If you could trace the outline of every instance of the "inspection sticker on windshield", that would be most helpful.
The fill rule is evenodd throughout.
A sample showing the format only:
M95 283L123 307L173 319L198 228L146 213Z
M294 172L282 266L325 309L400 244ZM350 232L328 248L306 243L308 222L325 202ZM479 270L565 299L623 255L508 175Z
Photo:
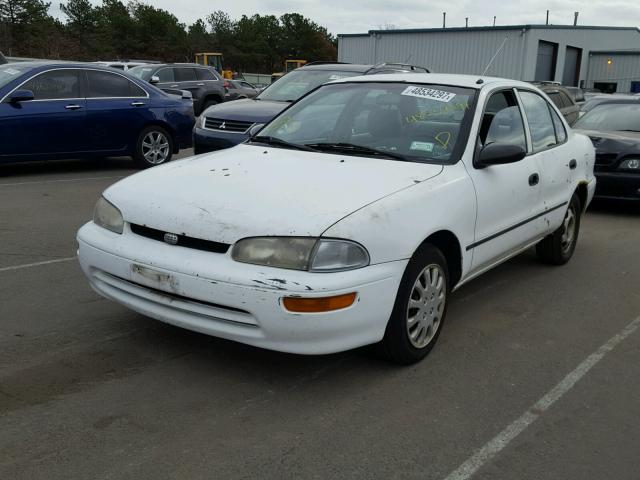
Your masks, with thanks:
M442 102L450 102L456 95L456 94L440 90L423 87L415 86L410 86L405 89L401 94L401 95L418 97L422 98L426 98Z
M427 142L413 141L410 146L410 150L418 150L422 151L431 152L433 151L434 144L430 142Z

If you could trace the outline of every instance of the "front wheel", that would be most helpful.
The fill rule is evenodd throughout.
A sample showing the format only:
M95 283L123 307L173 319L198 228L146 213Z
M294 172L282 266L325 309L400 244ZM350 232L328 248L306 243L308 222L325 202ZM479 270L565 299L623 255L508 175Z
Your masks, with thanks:
M555 265L563 265L567 263L572 256L576 246L580 228L581 204L578 196L574 193L570 201L564 217L562 225L552 233L539 242L536 246L536 252L538 256L543 262Z
M395 363L408 365L417 362L426 356L433 347L440 333L446 314L449 289L449 278L447 262L441 251L432 245L426 244L417 251L409 262L401 281L392 313L381 344L382 350L386 357Z
M142 168L146 168L166 163L171 160L173 152L173 141L171 136L164 128L157 126L151 126L142 130L138 138L134 158L137 165Z

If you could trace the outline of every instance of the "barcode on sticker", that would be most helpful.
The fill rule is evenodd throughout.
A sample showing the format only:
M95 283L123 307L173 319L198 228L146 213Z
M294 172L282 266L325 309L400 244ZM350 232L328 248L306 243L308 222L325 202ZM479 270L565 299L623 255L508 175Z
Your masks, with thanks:
M450 102L456 95L456 94L440 90L417 86L410 86L405 89L401 94L402 95L411 96L430 99L442 102Z

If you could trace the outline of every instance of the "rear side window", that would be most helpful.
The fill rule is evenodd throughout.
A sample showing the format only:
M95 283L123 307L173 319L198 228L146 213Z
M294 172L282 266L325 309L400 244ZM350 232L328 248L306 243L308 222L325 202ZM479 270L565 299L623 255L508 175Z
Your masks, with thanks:
M552 119L549 106L546 100L539 95L535 93L527 91L520 91L520 95L523 105L530 131L532 140L533 151L536 152L546 149L556 144L556 137L553 120Z
M553 108L549 104L549 109L551 113L552 118L556 136L556 140L558 144L564 143L567 138L567 133L563 123L558 115Z
M126 78L120 75L107 72L92 70L87 70L88 86L88 92L87 97L92 98L106 98L135 97L146 96L146 94L142 89Z
M64 69L45 72L28 81L21 88L33 91L35 100L49 100L79 98L81 97L80 89L79 70Z
M565 104L566 107L569 107L574 105L574 101L566 94L563 92L559 92L564 104Z
M548 97L549 97L556 106L560 109L564 108L566 106L563 102L563 100L560 94L560 92L547 92Z
M493 143L506 143L520 146L526 150L526 140L523 119L514 94L512 91L496 92L492 95L486 105L479 134L481 143L484 146Z
M174 68L174 76L176 82L195 81L197 80L196 73L194 68L186 68Z
M155 75L159 77L159 82L174 82L174 72L172 68L164 68L155 73Z
M207 69L202 68L198 68L197 70L196 68L196 74L197 80L217 80L217 79L213 73L213 72Z

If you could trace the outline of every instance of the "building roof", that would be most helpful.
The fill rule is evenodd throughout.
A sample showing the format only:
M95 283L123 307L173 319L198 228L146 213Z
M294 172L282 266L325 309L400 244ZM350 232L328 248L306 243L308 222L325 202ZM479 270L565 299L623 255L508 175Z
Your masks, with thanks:
M617 49L613 50L591 50L589 54L602 55L640 55L640 49Z
M635 31L640 33L640 29L636 27L601 26L571 25L548 25L524 24L522 25L511 25L468 27L434 28L394 29L386 30L370 30L366 33L344 34L338 34L338 37L365 37L376 34L430 33L443 32L466 32L489 31L512 30L527 30L540 29L545 30L558 29L581 30L612 30Z

